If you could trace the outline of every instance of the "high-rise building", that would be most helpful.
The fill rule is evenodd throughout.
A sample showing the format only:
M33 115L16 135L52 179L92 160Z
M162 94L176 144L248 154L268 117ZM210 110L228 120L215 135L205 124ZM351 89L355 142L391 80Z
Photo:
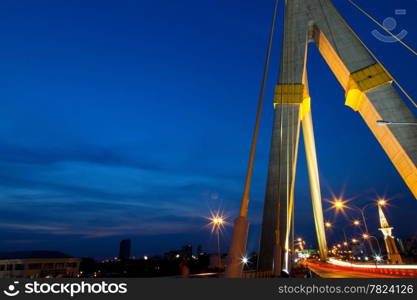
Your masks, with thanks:
M129 239L125 239L120 242L119 258L122 259L129 259L131 255L131 240Z
M181 256L187 259L191 259L192 255L192 246L190 245L186 245L182 247L181 252Z

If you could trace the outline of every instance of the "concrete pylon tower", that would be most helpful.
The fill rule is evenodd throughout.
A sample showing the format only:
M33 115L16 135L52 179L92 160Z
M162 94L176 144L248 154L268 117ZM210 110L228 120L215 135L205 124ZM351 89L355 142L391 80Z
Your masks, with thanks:
M260 255L258 269L264 271L273 270L275 275L279 276L282 270L288 271L289 267L290 230L294 205L294 190L299 134L302 127L304 137L317 237L321 259L327 259L327 251L318 171L306 67L308 43L314 42L330 68L345 91L346 95L345 105L359 113L375 136L412 192L417 197L417 130L411 126L376 126L376 120L383 120L402 122L417 122L416 118L392 85L393 79L386 70L369 51L336 10L330 0L285 0L285 12L283 46L281 57L279 82L275 89L274 105L275 111L262 227Z
M380 226L382 226L378 229L383 233L389 262L395 264L403 264L403 262L401 256L398 251L394 238L392 235L393 226L391 228L388 222L382 209L381 205L378 205L378 209L380 222Z

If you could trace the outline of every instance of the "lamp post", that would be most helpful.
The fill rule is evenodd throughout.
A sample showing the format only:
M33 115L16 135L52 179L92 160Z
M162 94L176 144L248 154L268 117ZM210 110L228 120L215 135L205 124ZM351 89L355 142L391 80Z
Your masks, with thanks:
M376 203L374 202L369 203L362 207L361 208L354 205L349 206L359 211L361 214L365 229L365 231L364 235L375 238L376 242L377 240L379 250L381 254L381 249L379 243L379 242L375 237L370 235L369 232L366 220L365 213L365 209L369 207L375 205L380 206L384 206L388 203L387 202L385 199L381 198L377 200ZM370 249L373 255L375 256L375 252L373 248L372 241L371 243L370 239L367 239Z
M361 208L354 205L349 206L359 211L361 215L365 229L365 233L368 234L369 234L369 232L366 220L365 213L365 209L376 204L373 202L371 202L362 207ZM375 250L374 252L373 246L370 240L367 240L371 251L374 256L375 254Z
M379 255L380 256L382 252L381 249L378 239L376 237L365 233L365 234L362 235L362 237L366 240L370 238L372 238L376 240L379 252L378 256Z
M211 222L210 223L212 226L212 231L214 231L216 232L217 240L217 246L218 262L218 266L220 270L221 266L221 260L220 241L220 233L221 227L223 227L225 223L225 217L218 215L217 215L210 218Z
M417 124L417 122L395 122L383 120L377 120L376 123L376 125L382 126L391 125L412 125L416 126Z
M347 227L351 226L349 225L360 226L361 224L359 220L355 220L350 224L346 224L348 225L344 226L342 230L344 235L344 241L347 242L347 238L346 231L345 231Z
M368 204L362 207L361 208L354 205L350 205L350 207L355 209L359 211L361 215L362 219L365 229L366 233L370 233L369 232L366 220L365 213L365 209L373 205L375 205L375 203L368 203Z

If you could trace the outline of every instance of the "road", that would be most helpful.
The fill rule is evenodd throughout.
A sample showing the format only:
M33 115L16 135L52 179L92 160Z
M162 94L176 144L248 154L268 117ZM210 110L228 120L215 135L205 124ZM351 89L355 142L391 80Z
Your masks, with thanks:
M309 269L320 277L325 278L406 278L406 276L399 276L383 274L370 273L358 271L347 271L333 268L333 266L328 264L315 264L314 266L310 265L308 267Z

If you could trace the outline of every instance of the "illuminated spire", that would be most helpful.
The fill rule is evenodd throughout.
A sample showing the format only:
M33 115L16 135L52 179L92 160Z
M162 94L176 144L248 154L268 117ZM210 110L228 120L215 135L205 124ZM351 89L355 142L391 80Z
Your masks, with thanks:
M381 205L378 205L379 216L381 228L390 228L390 227L383 211Z
M380 222L380 226L382 226L378 229L383 233L389 262L395 264L402 264L403 262L401 256L395 243L395 241L392 235L393 226L391 228L388 222L382 209L382 205L378 205L378 209Z

